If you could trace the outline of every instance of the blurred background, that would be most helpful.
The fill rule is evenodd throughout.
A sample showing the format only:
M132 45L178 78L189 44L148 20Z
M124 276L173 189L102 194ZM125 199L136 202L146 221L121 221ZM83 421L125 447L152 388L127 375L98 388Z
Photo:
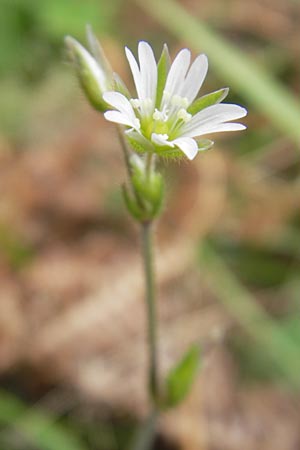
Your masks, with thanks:
M85 25L91 24L116 72L133 86L124 54L124 44L136 51L138 40L149 40L158 56L165 41L173 57L180 48L187 46L195 53L206 52L211 69L202 89L203 94L228 85L231 89L227 101L247 106L250 115L246 118L247 132L217 135L214 149L200 155L193 162L161 163L167 179L166 210L157 230L157 275L159 286L160 347L161 373L165 373L193 341L201 343L203 367L191 394L182 407L161 417L154 449L219 450L300 450L299 402L300 370L300 177L299 151L300 135L300 3L296 0L184 0L180 1L70 0L0 0L0 362L0 449L7 450L127 450L137 426L147 414L145 318L143 304L143 282L137 230L122 205L120 186L125 177L121 152L112 126L90 108L79 88L63 46L63 39L68 33L85 44Z

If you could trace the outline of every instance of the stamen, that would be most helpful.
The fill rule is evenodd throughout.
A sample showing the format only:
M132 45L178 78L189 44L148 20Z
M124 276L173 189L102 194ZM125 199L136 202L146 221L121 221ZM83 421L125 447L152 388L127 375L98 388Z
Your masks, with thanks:
M182 97L176 94L172 97L171 102L173 106L176 106L186 108L188 107L189 103L187 98L186 97Z
M190 121L192 117L193 116L189 113L183 108L182 108L178 111L177 116L177 118L182 120L182 121L186 123Z
M167 101L169 101L171 97L170 93L168 91L164 90L163 93L164 99Z
M144 99L142 102L144 107L147 108L151 108L152 106L152 99L148 98Z
M135 118L133 123L134 123L136 129L140 129L141 125L140 124L140 120L137 118Z
M167 112L165 111L160 111L156 108L153 114L153 119L157 121L161 121L166 122L168 119Z
M147 115L147 116L151 114L153 110L154 105L153 104L153 100L150 98L146 98L142 100L141 101L141 107L140 105L141 110L141 114L143 115Z
M189 105L189 100L185 97L183 97L182 100L183 108L187 109Z
M141 104L141 101L138 99L130 99L130 102L134 109L135 108L139 108Z
M156 145L161 146L169 146L173 147L175 145L170 142L169 141L169 135L167 134L160 134L152 133L151 138L152 142Z

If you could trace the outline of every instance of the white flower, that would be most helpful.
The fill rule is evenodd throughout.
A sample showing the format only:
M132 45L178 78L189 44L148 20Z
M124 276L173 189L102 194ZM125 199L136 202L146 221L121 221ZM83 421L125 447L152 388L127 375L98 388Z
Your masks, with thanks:
M229 89L222 89L197 99L196 98L205 78L208 68L207 57L203 54L199 55L190 66L191 55L189 49L184 49L179 52L170 66L168 49L165 45L160 60L156 62L152 49L148 43L141 41L138 47L138 64L129 48L124 49L131 69L137 92L137 98L130 99L118 92L106 92L103 96L104 101L116 109L105 112L105 118L110 121L122 124L128 127L126 133L133 147L142 151L152 151L165 156L176 155L182 152L190 159L194 158L199 150L204 150L212 146L213 142L207 139L196 141L196 137L218 132L240 130L247 128L242 124L229 122L243 117L247 114L247 110L237 105L220 103L227 95Z

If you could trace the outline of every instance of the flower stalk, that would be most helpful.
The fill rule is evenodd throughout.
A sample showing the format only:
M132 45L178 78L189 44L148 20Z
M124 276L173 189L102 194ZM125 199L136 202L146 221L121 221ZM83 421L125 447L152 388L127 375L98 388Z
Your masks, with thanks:
M145 296L147 316L148 338L149 355L148 380L149 392L154 403L159 402L159 390L158 367L157 338L157 319L156 312L155 289L154 267L153 260L153 222L148 222L141 224L142 250L144 268L145 284Z

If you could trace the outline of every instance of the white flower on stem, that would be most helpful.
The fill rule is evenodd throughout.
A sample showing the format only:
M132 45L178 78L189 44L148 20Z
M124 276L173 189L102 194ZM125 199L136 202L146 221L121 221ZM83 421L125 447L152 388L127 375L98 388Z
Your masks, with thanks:
M201 136L217 132L241 130L246 128L243 124L230 122L243 117L247 114L246 109L238 105L221 103L228 93L226 88L196 99L207 73L208 67L207 57L203 54L199 55L190 66L191 54L188 49L181 50L171 65L167 46L165 45L162 54L157 64L151 46L142 40L138 47L138 63L130 50L126 48L126 54L132 73L137 93L137 98L130 98L118 92L106 92L103 96L104 101L115 109L104 113L107 120L125 125L127 136L134 149L141 151L152 151L164 156L177 156L183 153L190 159L194 158L198 152L211 147L214 143L207 139L195 139Z

